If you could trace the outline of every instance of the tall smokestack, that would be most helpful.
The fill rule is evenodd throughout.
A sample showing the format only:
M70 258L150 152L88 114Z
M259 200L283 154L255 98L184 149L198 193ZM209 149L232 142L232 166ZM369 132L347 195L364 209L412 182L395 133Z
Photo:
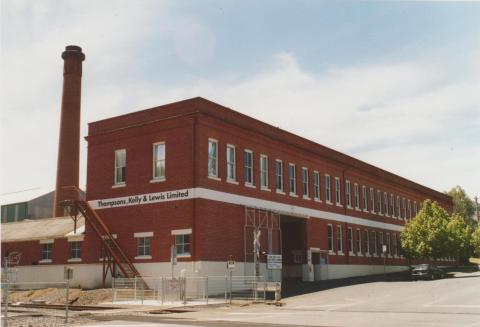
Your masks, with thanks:
M69 45L62 54L64 62L63 83L60 128L57 167L56 186L54 202L54 217L64 216L64 208L59 204L64 200L78 198L78 193L64 188L72 186L79 187L79 168L80 146L80 121L81 89L82 63L86 57L79 46Z

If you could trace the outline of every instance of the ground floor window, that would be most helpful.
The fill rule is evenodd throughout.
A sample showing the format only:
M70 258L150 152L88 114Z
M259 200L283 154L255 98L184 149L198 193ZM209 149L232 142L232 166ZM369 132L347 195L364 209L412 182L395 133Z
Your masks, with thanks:
M179 235L175 235L175 243L177 254L178 255L190 255L190 235L188 234L183 234Z
M81 246L82 242L77 241L75 242L70 242L70 259L81 259ZM46 243L45 245L47 245Z
M42 260L51 260L52 258L52 243L45 243L47 244L42 244Z
M151 255L151 237L138 237L136 238L137 242L137 256L147 256Z
M327 231L328 235L327 234L328 242L328 249L329 251L333 251L334 249L333 229L333 227L332 225L328 225Z

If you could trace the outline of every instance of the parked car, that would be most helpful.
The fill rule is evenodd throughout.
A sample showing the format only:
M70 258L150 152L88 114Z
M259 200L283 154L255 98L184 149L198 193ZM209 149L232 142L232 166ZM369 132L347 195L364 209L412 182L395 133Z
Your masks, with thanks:
M446 274L445 275L445 271L439 268L429 264L423 264L416 266L411 272L411 276L412 280L425 279L429 279L433 280L437 278L444 278Z

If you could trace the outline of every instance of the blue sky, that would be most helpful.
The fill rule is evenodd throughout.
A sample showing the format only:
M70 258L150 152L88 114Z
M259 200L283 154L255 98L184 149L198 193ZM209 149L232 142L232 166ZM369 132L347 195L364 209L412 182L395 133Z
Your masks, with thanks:
M461 184L471 196L480 194L480 3L471 2L255 1L21 1L3 0L2 5L2 83L0 149L2 168L0 175L0 193L54 185L62 75L61 52L66 44L82 45L85 53L82 105L82 136L86 135L88 122L195 96L202 96L441 191ZM81 184L85 184L86 143L82 139Z

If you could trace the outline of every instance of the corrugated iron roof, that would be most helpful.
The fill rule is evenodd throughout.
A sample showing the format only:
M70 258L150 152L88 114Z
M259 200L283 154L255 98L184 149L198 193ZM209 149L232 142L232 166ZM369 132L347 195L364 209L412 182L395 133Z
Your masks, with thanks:
M63 238L84 233L85 227L85 221L83 217L79 217L77 223L77 229L75 234L74 232L74 225L73 220L69 217L58 217L56 218L50 218L34 220L26 220L19 222L5 223L1 225L1 242L14 242L47 239Z

